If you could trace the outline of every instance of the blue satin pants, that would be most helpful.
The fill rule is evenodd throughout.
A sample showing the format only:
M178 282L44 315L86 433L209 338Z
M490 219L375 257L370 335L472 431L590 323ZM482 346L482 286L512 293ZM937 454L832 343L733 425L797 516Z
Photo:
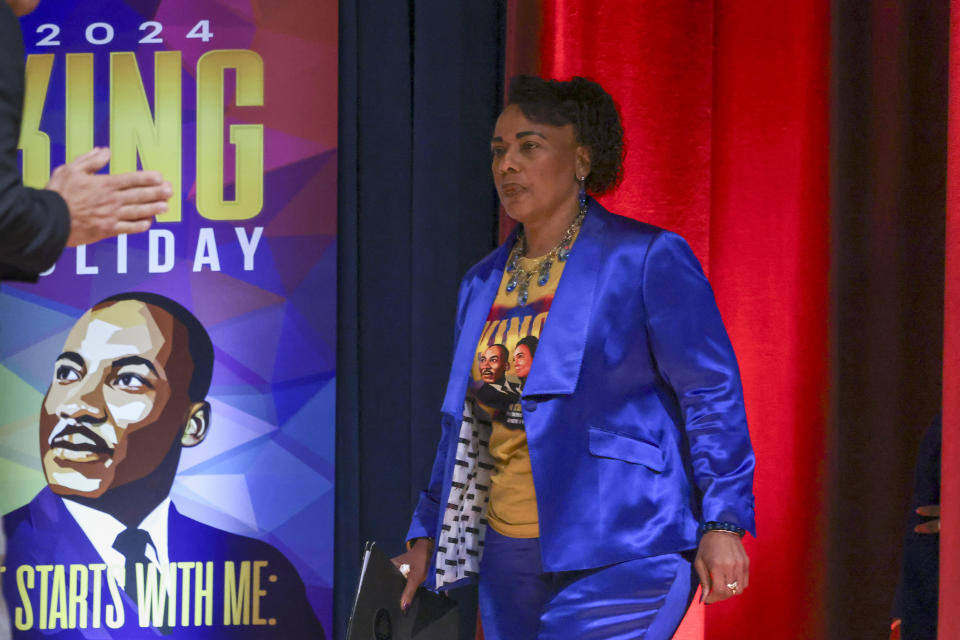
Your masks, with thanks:
M634 560L589 570L557 572L544 572L541 565L539 539L506 538L488 526L479 577L479 605L486 640L625 640L629 639L670 640L692 599L698 583L691 560L680 554L669 554Z

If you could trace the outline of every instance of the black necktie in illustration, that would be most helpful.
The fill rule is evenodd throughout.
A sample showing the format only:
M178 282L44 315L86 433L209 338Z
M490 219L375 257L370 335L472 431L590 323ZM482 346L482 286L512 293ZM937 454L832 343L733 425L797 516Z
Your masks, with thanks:
M128 528L118 534L112 547L125 557L125 579L124 590L136 605L138 603L138 592L136 579L137 573L136 566L142 563L145 580L150 561L145 554L147 545L153 543L149 533L141 529ZM159 628L160 635L167 635L172 631L167 624L167 614L170 603L165 602L161 616L163 622Z
M125 557L125 579L124 590L134 602L138 602L136 576L136 564L143 563L144 576L150 561L145 554L147 545L152 542L149 533L141 529L128 528L118 534L112 547Z

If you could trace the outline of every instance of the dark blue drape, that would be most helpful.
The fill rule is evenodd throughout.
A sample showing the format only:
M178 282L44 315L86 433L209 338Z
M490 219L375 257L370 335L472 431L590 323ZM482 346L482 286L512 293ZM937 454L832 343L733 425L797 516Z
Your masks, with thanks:
M404 534L419 491L426 484L439 432L439 409L451 360L454 311L459 280L468 267L496 246L497 205L489 170L489 137L502 102L505 1L479 2L342 0L340 4L340 108L337 453L335 624L332 637L343 638L356 583L363 540L376 540L392 555L402 552ZM472 593L456 594L462 603L463 637L473 637Z

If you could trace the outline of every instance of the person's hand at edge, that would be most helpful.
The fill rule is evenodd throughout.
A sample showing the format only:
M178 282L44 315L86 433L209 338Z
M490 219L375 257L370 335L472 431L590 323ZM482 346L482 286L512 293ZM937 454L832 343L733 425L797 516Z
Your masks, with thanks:
M407 580L406 585L401 596L401 609L405 613L412 602L416 591L426 578L429 564L433 554L434 542L431 538L417 538L406 552L391 559L393 563L398 569L405 564L409 566L409 570L406 576Z
M941 531L940 512L940 504L932 505L921 506L916 509L916 513L920 516L934 518L934 519L924 522L914 527L915 532L921 534L937 534Z
M723 531L707 531L702 536L694 563L694 567L699 575L702 589L701 600L706 604L712 604L742 593L749 586L749 560L739 536Z
M96 174L109 162L110 150L105 148L95 148L53 171L46 188L59 193L66 203L70 213L71 228L67 241L68 247L88 244L117 235L144 232L151 226L154 217L167 210L166 201L173 195L170 183L164 181L160 173L153 171L141 171L112 175Z

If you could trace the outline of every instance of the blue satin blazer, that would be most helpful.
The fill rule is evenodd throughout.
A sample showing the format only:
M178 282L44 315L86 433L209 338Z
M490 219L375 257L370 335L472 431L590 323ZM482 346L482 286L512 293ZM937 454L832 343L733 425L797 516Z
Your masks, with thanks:
M754 466L737 363L709 284L687 243L676 234L611 213L592 200L555 295L521 399L536 492L543 568L547 571L579 570L697 547L699 522L724 521L754 532L752 482ZM438 535L451 482L461 416L475 350L502 277L513 237L469 270L462 282L459 294L454 357L442 410L442 433L428 488L421 494L407 538Z

